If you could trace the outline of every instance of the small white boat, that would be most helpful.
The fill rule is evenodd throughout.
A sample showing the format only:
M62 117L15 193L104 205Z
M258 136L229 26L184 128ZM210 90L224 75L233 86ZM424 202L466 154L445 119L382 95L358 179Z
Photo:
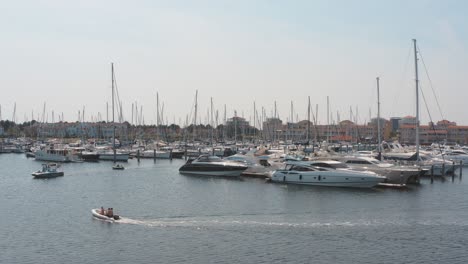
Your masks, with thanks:
M34 178L52 178L62 176L64 176L64 172L63 171L59 171L57 170L59 166L58 165L54 163L49 163L51 164L42 164L42 169L32 173L32 176L34 176Z
M113 217L111 217L101 214L100 211L102 209L93 209L91 210L93 217L98 218L98 219L112 222L116 221L120 219L120 216L118 215L113 215Z
M115 170L124 170L125 169L123 165L119 164L117 164L113 166L112 169Z

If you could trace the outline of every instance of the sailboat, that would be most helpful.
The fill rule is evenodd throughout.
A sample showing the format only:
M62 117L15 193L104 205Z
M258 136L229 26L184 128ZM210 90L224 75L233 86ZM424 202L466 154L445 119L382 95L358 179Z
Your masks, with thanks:
M129 153L117 153L116 148L116 133L115 128L116 130L115 121L115 109L114 105L115 99L114 100L115 86L115 80L114 67L112 62L111 64L112 86L112 125L113 131L112 148L112 152L108 151L98 152L99 154L99 158L102 160L113 160L114 164L113 169L123 169L123 166L121 165L116 164L116 161L128 161L129 155Z

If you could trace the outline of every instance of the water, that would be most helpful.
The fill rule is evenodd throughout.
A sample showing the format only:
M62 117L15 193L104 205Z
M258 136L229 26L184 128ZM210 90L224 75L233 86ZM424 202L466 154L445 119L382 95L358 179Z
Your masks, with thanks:
M0 263L89 263L107 261L115 263L466 263L468 259L468 183L457 179L432 184L427 180L407 190L383 189L364 190L299 186L266 183L260 179L225 179L185 176L178 174L178 168L183 164L183 160L159 160L155 163L151 160L131 160L124 171L112 171L110 162L64 164L65 177L45 180L33 179L30 173L40 168L41 163L15 154L2 154L0 160ZM109 223L91 218L90 210L101 206L113 207L116 213L125 216L120 223Z

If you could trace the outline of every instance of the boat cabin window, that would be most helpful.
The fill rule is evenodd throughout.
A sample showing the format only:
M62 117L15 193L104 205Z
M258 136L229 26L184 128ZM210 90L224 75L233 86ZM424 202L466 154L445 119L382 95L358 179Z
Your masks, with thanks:
M329 164L325 163L315 163L312 165L320 167L332 168L334 167Z
M346 163L351 164L372 164L371 162L364 160L349 160L347 161L346 162Z
M312 167L302 166L296 165L292 165L289 170L294 171L316 171L316 169Z
M198 159L198 161L207 162L214 162L221 161L222 159L216 156L200 156Z

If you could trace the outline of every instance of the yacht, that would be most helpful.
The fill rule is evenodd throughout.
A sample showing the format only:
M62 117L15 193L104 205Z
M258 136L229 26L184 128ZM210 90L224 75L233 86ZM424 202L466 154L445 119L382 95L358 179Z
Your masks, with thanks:
M422 172L420 168L415 166L399 166L389 163L382 162L374 158L368 157L361 157L346 156L340 159L340 161L347 165L351 169L360 171L365 170L374 172L387 178L386 183L398 184L417 183Z
M270 178L273 172L278 169L282 167L283 163L282 161L278 159L274 160L267 157L254 157L238 154L224 158L224 160L229 160L237 162L243 164L247 165L249 167L244 171L243 171L241 175L245 176L265 178Z
M246 170L249 167L245 164L233 161L224 160L216 156L204 155L200 155L196 160L189 159L179 170L180 173L185 174L203 175L210 176L223 176L236 177L240 176L242 172Z
M85 161L98 161L100 156L96 151L82 151L80 157Z
M461 161L463 166L468 166L468 153L463 150L459 149L455 149L457 150L446 150L443 154L439 154L435 156L438 158L442 158L442 160L444 155L446 160L447 159L455 162L459 165Z
M339 170L332 168L328 168L313 166L305 162L289 161L291 162L286 162L284 169L276 170L273 174L271 180L274 182L279 182L304 185L326 186L339 187L348 187L371 188L384 181L386 178L375 173L366 171Z

